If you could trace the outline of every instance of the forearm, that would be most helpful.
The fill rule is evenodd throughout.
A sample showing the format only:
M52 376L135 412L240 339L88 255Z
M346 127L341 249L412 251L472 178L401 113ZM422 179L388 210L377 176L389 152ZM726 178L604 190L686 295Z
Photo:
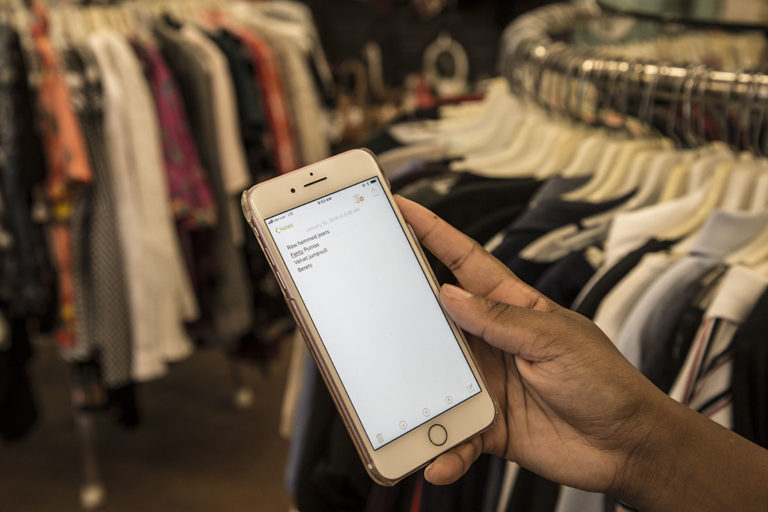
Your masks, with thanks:
M731 432L705 417L669 399L659 402L655 421L644 445L638 448L633 455L620 494L627 503L644 512L695 510L699 512L740 510L744 512L768 510L768 451Z

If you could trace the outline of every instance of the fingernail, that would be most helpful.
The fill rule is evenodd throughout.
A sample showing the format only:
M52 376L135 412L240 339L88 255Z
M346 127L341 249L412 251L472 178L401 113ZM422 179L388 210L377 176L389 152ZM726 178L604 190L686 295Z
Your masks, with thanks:
M442 288L444 294L448 297L454 299L464 300L472 297L472 294L463 289L453 285L449 284L444 284Z

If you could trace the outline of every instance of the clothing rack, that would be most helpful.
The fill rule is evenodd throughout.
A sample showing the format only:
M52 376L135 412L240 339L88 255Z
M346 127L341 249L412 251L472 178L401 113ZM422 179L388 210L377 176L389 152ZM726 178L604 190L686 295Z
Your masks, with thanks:
M57 52L83 43L91 31L108 30L120 37L130 34L139 39L148 36L147 32L154 21L170 16L175 21L200 26L217 23L205 17L220 15L228 9L247 9L250 5L222 0L190 0L183 2L168 0L146 0L126 2L107 2L57 3L41 0L41 5L23 0L0 0L0 23L11 26L18 34L23 47L31 41L31 23L39 14L36 8L45 6L45 31ZM80 507L91 510L99 507L105 502L106 488L102 479L98 448L98 413L77 403L78 383L72 378L72 403L74 428L79 450L81 470ZM299 165L288 159L300 158L307 163L326 156L318 131L319 121L308 116L308 112L318 116L322 107L318 101L317 110L290 108L290 112L302 112L302 139L294 146L294 137L298 135L300 127L289 123L287 116L281 121L288 131L281 133L284 141L287 136L292 145L281 148L274 161L275 167L254 169L250 160L244 165L252 174L258 171L285 172ZM227 355L227 365L232 383L231 399L234 409L249 409L254 403L254 390L247 381L244 366L235 356L238 347L230 346L233 355ZM303 91L315 84L324 94L333 84L322 49L313 46L311 50L317 84L307 72L307 80L300 83L294 75L289 85L304 87ZM274 338L281 337L292 326L287 315L270 316L272 305L262 305L261 317L253 317L252 322L270 322L265 337ZM30 68L26 79L32 91L39 86L39 63L33 50L25 57ZM260 8L271 13L288 12L296 14L289 2L275 2L270 5L262 4ZM251 254L243 242L230 242L247 257ZM272 77L274 86L282 88L284 84L277 79L283 75L281 69ZM302 23L313 24L308 11L300 11ZM247 331L239 332L230 342L237 344L241 336L251 333L252 325ZM269 355L242 354L244 358L269 358ZM315 94L309 93L303 95L304 107L310 96L314 102ZM261 296L271 299L270 290L260 290ZM297 63L294 58L292 70L309 64ZM254 82L253 94L258 95L260 90ZM281 51L286 52L284 41L280 41ZM272 125L266 122L264 130L273 129ZM283 115L287 112L286 105L281 103ZM80 107L89 100L80 98ZM236 205L239 201L237 197L231 196ZM271 62L272 70L280 67ZM242 221L241 216L234 216L234 220ZM285 91L280 89L281 102ZM235 15L227 11L224 17ZM258 347L268 352L270 347ZM273 96L272 109L277 101ZM206 331L200 335L214 335ZM248 155L255 160L260 156ZM131 382L144 382L140 378ZM244 276L253 278L249 272ZM312 130L305 129L311 124Z
M683 131L687 145L696 146L712 140L723 140L737 149L746 149L760 155L766 155L766 141L760 138L765 125L765 108L768 97L768 74L759 71L717 69L703 65L688 66L643 59L630 59L608 55L600 49L566 43L561 37L570 30L586 23L609 19L612 15L595 4L585 6L560 3L540 8L520 17L506 28L502 37L499 66L502 74L512 86L548 108L563 111L579 120L589 120L590 115L584 109L586 91L591 87L601 91L610 91L613 86L621 91L599 100L625 115L629 114L628 104L636 106L635 112L641 121L650 121L652 107L661 102L672 104L683 113L681 123L668 118L663 129L669 134L674 126ZM704 134L693 113L697 110L726 112L738 119L737 128L725 128L718 137ZM567 77L565 88L566 100L555 105L542 99L541 77L548 70Z

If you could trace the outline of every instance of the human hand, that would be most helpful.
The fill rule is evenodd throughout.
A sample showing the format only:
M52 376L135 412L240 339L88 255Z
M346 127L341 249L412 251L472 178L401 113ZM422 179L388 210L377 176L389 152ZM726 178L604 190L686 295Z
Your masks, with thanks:
M658 418L671 401L640 374L619 352L612 343L591 321L554 303L515 277L513 273L476 243L416 203L397 196L398 206L423 245L450 268L464 289L444 284L440 294L442 304L458 325L468 332L471 348L499 409L497 420L490 429L441 455L425 471L425 478L435 484L448 484L461 477L482 452L502 456L554 481L584 489L624 495L626 482L632 479L634 455L640 451Z

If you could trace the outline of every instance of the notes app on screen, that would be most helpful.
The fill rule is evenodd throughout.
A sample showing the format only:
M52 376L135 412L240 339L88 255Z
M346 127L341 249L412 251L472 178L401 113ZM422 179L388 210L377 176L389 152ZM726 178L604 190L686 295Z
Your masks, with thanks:
M372 177L356 184L267 219L266 223L314 324L373 447L377 449L480 392L480 388L408 240L400 225L378 178Z

